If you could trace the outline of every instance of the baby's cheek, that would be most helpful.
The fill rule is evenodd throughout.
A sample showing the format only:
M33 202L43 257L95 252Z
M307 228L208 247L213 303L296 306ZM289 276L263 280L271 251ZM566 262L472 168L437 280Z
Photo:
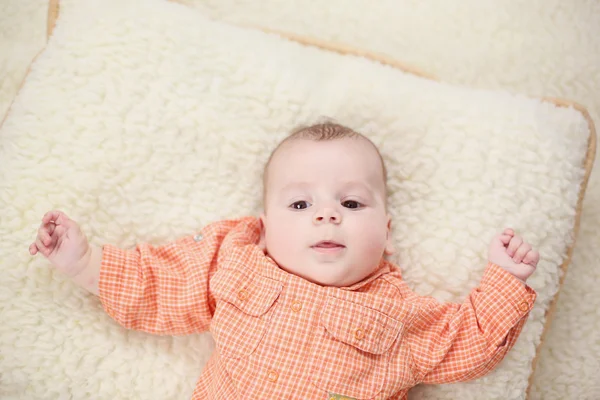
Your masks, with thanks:
M301 231L298 227L294 227L283 218L282 218L267 228L267 246L270 252L274 254L284 255L292 253L295 245L302 242L300 237Z
M387 236L387 231L380 226L375 224L370 224L363 227L359 233L361 242L363 243L363 250L369 253L373 253L376 255L384 250L386 242Z

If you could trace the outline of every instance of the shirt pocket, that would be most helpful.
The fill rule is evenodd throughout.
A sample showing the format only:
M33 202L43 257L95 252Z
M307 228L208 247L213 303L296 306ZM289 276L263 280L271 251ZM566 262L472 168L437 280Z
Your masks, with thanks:
M384 388L392 346L401 334L404 327L403 323L376 310L348 301L329 297L321 314L312 354L311 380L315 386L326 391L341 394L358 399L372 399Z
M274 310L274 305L282 290L282 284L278 281L255 274L248 274L235 270L222 270L217 272L211 280L210 287L217 301L210 329L218 350L223 357L240 358L248 356L256 350L265 334Z

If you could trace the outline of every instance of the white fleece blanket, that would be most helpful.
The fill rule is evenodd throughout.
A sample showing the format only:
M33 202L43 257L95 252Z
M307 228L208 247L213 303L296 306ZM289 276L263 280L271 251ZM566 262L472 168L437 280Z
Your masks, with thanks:
M544 324L544 314L557 288L558 270L570 242L589 129L580 113L508 93L477 91L423 80L371 62L301 47L278 38L209 21L179 5L156 0L119 2L65 2L55 33L43 54L36 61L0 132L3 219L0 238L2 324L0 328L2 395L7 398L131 398L187 398L212 347L207 334L180 338L158 337L122 330L103 313L97 300L50 270L43 258L30 259L26 249L45 210L61 207L80 223L92 242L130 246L141 240L159 244L193 231L212 220L259 212L260 171L271 147L294 126L328 116L362 131L380 145L388 166L398 259L410 284L421 294L431 294L442 300L459 300L476 284L482 273L489 239L500 227L513 226L539 248L544 258L530 284L539 292L538 302L516 347L494 374L473 383L426 388L430 398L501 398L523 398L531 363Z

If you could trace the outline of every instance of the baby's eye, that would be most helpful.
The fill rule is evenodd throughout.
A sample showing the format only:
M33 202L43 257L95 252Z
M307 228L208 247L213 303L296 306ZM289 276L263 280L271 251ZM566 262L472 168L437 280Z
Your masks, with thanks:
M362 207L363 205L360 203L356 201L352 200L348 200L343 202L342 201L342 205L347 208L352 209L357 209Z
M308 208L309 204L308 202L304 201L296 201L290 205L290 208L297 210L300 210Z

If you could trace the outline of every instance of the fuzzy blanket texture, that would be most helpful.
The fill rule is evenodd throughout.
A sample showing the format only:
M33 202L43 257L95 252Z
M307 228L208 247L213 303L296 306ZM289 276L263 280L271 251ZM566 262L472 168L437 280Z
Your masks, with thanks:
M391 199L399 263L409 284L418 292L445 301L458 301L479 282L490 237L503 226L513 226L541 250L542 263L530 283L540 294L519 343L498 369L489 376L472 383L416 388L410 398L510 398L523 399L532 362L543 329L544 315L558 287L558 269L570 244L588 134L587 124L579 112L505 92L477 90L419 79L366 60L336 55L290 43L279 38L207 20L204 15L324 37L383 52L423 67L445 80L489 88L503 87L530 94L560 96L580 101L598 115L588 85L600 89L591 51L571 60L575 65L551 73L506 55L520 29L527 31L527 13L519 12L524 25L506 26L508 11L493 16L482 6L461 10L444 10L441 4L383 2L376 6L330 2L325 11L306 1L280 7L265 5L261 13L249 2L195 2L201 12L163 1L97 1L61 2L61 17L46 50L38 57L0 132L2 225L0 250L2 322L0 329L0 394L5 398L187 398L213 346L209 335L170 338L122 330L102 312L99 301L52 271L41 257L31 259L26 250L45 210L62 208L80 223L92 242L131 247L138 241L162 244L214 220L256 213L260 210L260 171L270 149L295 125L330 117L368 134L381 148L390 171ZM578 287L590 288L585 305L575 292L570 308L565 290L535 377L533 398L595 398L600 393L592 376L597 373L598 321L594 283L599 283L592 242L599 223L586 227L586 210L592 208L593 188L584 207L582 229L567 282L588 242L587 270ZM45 23L46 4L7 3L25 25L40 23L43 28L4 36L1 42L24 41L21 61L36 55ZM483 44L457 53L447 54L450 40L481 42L495 24L466 24L476 15L505 22L496 25L505 44L482 50ZM398 39L414 18L420 18L441 34ZM28 65L4 64L13 82L22 80ZM547 81L569 77L581 97L560 92L569 84L547 85ZM518 66L485 70L501 53ZM572 70L589 72L588 81L578 83ZM16 89L2 86L3 106ZM451 12L459 17L446 27L439 22ZM384 24L396 16L408 19L405 23ZM563 47L563 52L573 52L582 41ZM531 19L542 6L531 2ZM557 49L552 69L563 61ZM556 13L545 23L556 23ZM522 56L536 57L530 50Z

